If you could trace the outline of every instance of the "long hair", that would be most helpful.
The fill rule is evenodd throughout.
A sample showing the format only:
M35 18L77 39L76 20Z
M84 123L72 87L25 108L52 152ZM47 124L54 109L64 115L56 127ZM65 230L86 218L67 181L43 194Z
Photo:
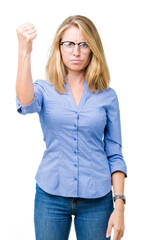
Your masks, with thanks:
M66 93L65 88L64 89L66 82L65 78L67 74L67 70L62 60L61 55L59 43L62 38L63 34L65 30L72 26L78 26L82 34L87 41L90 48L92 52L91 59L87 67L86 66L85 77L87 85L87 86L92 93L95 93L100 91L101 90L106 90L109 86L110 79L110 75L109 72L104 53L104 51L100 37L98 32L95 26L91 20L84 16L78 15L73 15L75 16L70 16L64 20L57 30L54 39L51 49L50 55L46 66L46 75L47 79L55 88L59 93Z

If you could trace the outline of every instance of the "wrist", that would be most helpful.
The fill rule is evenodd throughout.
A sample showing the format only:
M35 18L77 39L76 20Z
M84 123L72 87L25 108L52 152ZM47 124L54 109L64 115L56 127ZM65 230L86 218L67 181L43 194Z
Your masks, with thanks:
M29 52L26 50L20 49L19 47L18 52L18 54L20 57L29 58L31 57L31 52Z
M116 202L116 200L121 199L125 205L126 203L126 199L125 195L116 194L113 198L114 202Z
M115 208L115 209L124 210L125 209L125 205L123 200L121 199L116 199L115 204L114 202Z

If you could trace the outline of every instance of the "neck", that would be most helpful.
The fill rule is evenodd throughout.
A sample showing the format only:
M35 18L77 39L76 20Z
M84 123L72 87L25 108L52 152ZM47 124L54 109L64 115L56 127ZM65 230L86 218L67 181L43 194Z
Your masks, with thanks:
M85 76L84 77L84 72L77 72L73 71L75 72L69 71L67 75L67 79L70 84L74 85L78 84L82 84L83 82L83 80Z

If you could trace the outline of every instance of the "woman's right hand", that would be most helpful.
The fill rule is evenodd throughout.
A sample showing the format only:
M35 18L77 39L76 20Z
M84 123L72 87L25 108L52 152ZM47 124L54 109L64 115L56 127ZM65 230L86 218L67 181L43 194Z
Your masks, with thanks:
M27 54L31 53L32 49L32 42L36 37L37 35L36 30L33 24L32 24L28 22L23 24L19 26L18 26L16 30L18 39L19 46L19 50L24 53L29 53Z

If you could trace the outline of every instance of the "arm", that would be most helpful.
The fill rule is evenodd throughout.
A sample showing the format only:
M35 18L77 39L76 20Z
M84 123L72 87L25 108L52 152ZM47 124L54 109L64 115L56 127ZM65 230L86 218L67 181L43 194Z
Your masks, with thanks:
M36 33L35 29L33 25L29 23L25 23L17 28L17 34L19 43L18 56L18 66L16 84L16 93L19 100L23 105L27 105L31 103L34 97L34 89L31 71L31 58L32 44L32 40L36 37Z
M31 68L30 57L31 59L30 53L24 53L23 51L19 50L18 57L18 67L16 83L16 94L19 100L23 105L27 105L30 104L34 97L34 91L33 82L31 74Z
M117 171L113 173L111 177L112 178L112 182L114 195L124 195L124 191L125 179L125 174L123 172ZM122 199L116 199L115 204L115 208L120 210L124 210L124 203Z
M120 112L118 98L116 93L115 90L111 96L111 100L112 100L107 110L107 125L105 129L105 134L104 138L105 144L105 149L109 163L110 168L111 172L111 177L113 188L114 195L124 195L124 181L126 176L127 178L127 167L123 157L122 150L121 128L120 119ZM120 240L122 237L124 233L124 207L125 209L124 203L122 199L116 199L114 209L108 221L107 236L108 237L111 235L112 227L114 228L114 235L113 240Z
M121 131L120 112L118 98L116 93L115 90L112 89L108 99L107 114L107 123L105 127L104 134L104 150L105 150L109 165L111 174L111 177L113 173L119 171L124 173L126 178L127 176L127 167L125 162L124 159L122 151L122 142Z
M123 237L124 233L125 226L124 225L124 209L125 211L124 203L122 199L116 199L115 203L115 207L114 210L111 215L108 223L108 227L106 232L106 236L107 238L111 235L112 227L114 227L114 235L113 240L119 240ZM117 171L112 174L112 179L114 195L119 194L123 195L124 193L124 183L125 175L123 172Z

